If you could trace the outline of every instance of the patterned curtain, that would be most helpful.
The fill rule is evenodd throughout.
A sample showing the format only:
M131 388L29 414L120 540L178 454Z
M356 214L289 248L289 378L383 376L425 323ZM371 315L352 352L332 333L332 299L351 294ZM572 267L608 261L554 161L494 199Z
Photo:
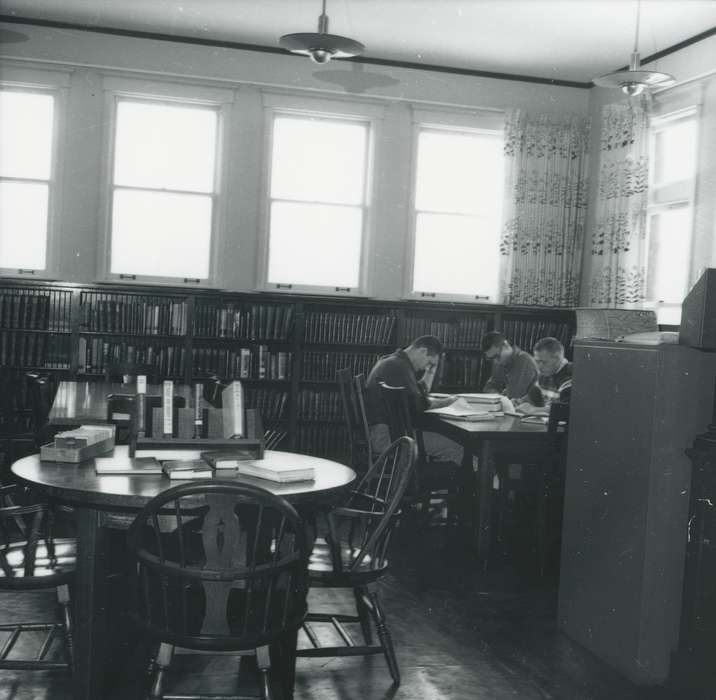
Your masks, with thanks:
M530 116L518 109L508 115L505 131L506 180L506 197L503 228L500 243L501 262L500 279L500 294L502 303L553 306L576 306L578 302L581 263L587 195L587 166L589 134L589 122L581 117Z
M648 118L644 100L630 100L629 102L605 105L602 111L598 192L594 225L591 239L590 294L590 305L620 307L641 302L646 298L646 213L648 189Z

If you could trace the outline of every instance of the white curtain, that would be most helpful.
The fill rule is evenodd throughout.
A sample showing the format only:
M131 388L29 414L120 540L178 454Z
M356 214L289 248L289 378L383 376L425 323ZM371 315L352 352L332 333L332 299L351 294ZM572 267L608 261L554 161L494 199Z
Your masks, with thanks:
M602 111L598 193L594 226L591 239L591 259L589 287L590 306L622 307L640 303L646 299L646 214L648 190L649 146L648 117L644 100L639 99L622 103L605 105Z
M500 275L501 303L553 306L576 306L579 298L580 274L587 196L587 170L589 123L583 117L543 115L531 116L519 109L508 114L505 131L506 193L503 228L500 243L501 264Z

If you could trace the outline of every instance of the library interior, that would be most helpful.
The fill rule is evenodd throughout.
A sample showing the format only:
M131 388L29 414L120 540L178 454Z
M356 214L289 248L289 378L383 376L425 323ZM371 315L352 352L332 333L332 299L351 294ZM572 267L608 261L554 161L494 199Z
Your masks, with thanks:
M3 0L0 9L0 700L113 700L191 698L478 700L699 700L716 697L716 77L716 3L711 0L139 0Z

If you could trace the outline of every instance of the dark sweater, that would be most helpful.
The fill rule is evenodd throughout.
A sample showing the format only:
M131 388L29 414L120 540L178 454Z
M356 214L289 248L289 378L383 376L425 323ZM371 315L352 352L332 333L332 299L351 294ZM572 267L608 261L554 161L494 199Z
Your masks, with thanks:
M428 408L429 403L424 386L418 383L417 374L404 350L400 349L389 355L382 357L371 370L367 380L367 411L369 424L387 423L381 395L380 382L396 387L405 387L414 415L418 415Z
M536 406L548 406L554 401L569 402L571 395L573 368L572 363L568 362L554 375L544 376L540 376L538 380L530 389L528 393L528 397L531 403Z

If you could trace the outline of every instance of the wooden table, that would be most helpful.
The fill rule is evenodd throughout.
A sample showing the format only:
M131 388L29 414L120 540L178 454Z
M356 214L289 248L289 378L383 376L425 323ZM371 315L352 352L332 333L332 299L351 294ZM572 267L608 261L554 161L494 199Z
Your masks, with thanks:
M95 474L93 459L78 465L41 461L36 453L15 462L11 468L15 477L46 497L75 507L78 543L78 555L74 594L74 666L73 683L75 700L97 700L105 696L103 685L107 664L108 631L107 618L108 599L107 578L109 567L109 537L111 528L125 528L135 515L152 497L181 482L161 475L128 476ZM258 485L304 509L333 500L338 497L355 478L355 473L348 467L328 460L296 454L291 456L297 467L312 466L317 475L314 481L289 484L275 484L265 480L221 474L220 478ZM137 456L153 454L162 459L171 458L169 451L147 451L137 451ZM286 453L267 451L264 458L268 465L277 458L285 458ZM127 455L128 446L116 446L113 454L119 458ZM181 450L183 458L199 457L199 451Z
M48 418L49 425L66 426L99 423L107 423L107 398L109 394L135 394L136 388L134 384L111 383L104 381L71 381L63 380L59 384ZM174 396L180 396L185 399L187 407L192 405L192 387L174 382ZM162 386L147 384L147 396L162 396ZM204 402L202 407L209 406Z
M514 454L514 461L533 459L535 456L558 451L565 433L557 432L548 432L546 423L525 422L519 418L507 416L485 421L461 421L445 419L435 415L425 414L421 417L420 428L448 436L463 446L464 450L463 466L468 473L472 473L474 456L478 457L478 467L476 493L473 497L477 504L477 518L470 523L479 566L485 569L488 564L493 534L492 529L493 499L493 482L498 471L495 456L496 449L506 450Z

